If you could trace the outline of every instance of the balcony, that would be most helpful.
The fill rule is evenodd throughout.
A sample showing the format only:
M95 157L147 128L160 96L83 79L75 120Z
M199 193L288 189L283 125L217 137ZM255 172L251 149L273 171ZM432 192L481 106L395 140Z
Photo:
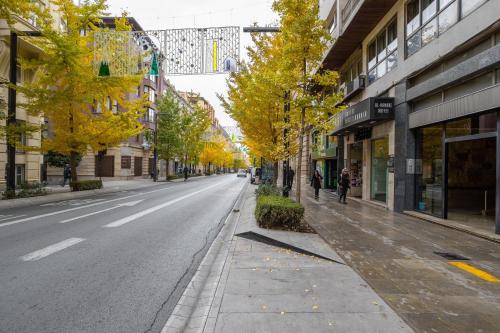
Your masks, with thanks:
M358 76L353 80L342 86L341 87L343 91L344 95L344 101L354 96L365 88L365 75L361 75L359 76Z
M329 49L323 61L325 69L338 69L347 59L360 45L363 40L368 34L393 6L398 0L349 0L341 11L341 25L339 35Z

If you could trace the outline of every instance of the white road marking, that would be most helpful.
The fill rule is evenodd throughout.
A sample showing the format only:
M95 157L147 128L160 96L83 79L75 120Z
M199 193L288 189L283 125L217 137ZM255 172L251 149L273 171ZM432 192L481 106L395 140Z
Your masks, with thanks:
M208 190L212 188L220 185L225 183L219 183L214 185L210 186L198 191L193 192L162 204L152 207L143 211L121 219L108 224L103 226L109 228L118 227L144 216L166 207L190 197Z
M0 221L11 220L9 219L19 218L27 215L25 214L21 215L14 216L10 215L6 215L5 217L0 218Z
M61 242L54 244L42 249L33 252L21 257L21 260L26 261L35 261L43 258L60 251L86 240L81 238L70 238Z
M165 188L147 192L139 193L132 195L127 196L109 200L105 201L97 202L92 204L70 208L54 212L33 216L22 219L9 222L0 224L0 227L3 227L15 224L21 223L38 219L51 216L57 215L73 211L104 204L117 201L148 194L169 189L172 189L172 187L167 187L169 188Z
M68 219L58 222L61 223L65 223L84 218L90 216L96 215L101 213L125 206L130 207L134 206L139 203L143 201L144 200L138 200L136 201L135 201L119 204L116 206L86 214Z

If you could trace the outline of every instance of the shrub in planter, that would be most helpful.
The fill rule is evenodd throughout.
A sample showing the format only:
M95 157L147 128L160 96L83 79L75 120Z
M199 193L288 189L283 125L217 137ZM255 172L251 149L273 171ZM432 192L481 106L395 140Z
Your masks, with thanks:
M296 202L289 198L285 197L270 195L272 196L260 195L257 199L255 214L258 223L260 227L266 228L281 227L286 226L289 228L297 228L299 227L304 215L304 208L301 204Z
M5 191L2 195L2 199L28 198L29 197L42 196L47 194L47 191L44 189L43 184L36 182L25 182L18 187L18 191L13 190Z
M81 180L83 181L70 182L70 185L72 189L72 191L83 191L87 190L100 189L103 187L102 182L101 180Z
M21 198L38 196L42 196L47 194L46 190L44 189L43 184L36 182L28 182L24 183L20 186L21 190L17 193L16 197Z
M278 196L280 195L280 191L276 186L268 184L260 184L256 190L255 192L257 197L264 196Z

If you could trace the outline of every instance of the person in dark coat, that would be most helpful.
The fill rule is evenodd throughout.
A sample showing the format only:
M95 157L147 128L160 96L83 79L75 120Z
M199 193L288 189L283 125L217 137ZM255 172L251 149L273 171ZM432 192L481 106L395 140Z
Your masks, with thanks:
M319 197L319 190L321 187L321 185L323 178L320 174L318 170L315 170L314 174L312 178L312 184L314 188L315 192L315 199L318 199Z
M350 181L348 169L344 168L340 176L339 183L339 204L343 198L343 203L346 204L346 198L347 192L350 187Z
M184 176L184 181L187 181L188 177L188 173L189 171L186 165L183 170Z
M69 184L71 177L71 168L69 164L67 162L65 166L64 165L63 176L63 182L61 186L65 186L67 181Z

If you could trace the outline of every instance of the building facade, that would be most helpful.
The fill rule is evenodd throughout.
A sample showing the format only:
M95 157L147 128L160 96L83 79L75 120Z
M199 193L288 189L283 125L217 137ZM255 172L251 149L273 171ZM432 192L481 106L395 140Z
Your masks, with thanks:
M157 109L157 101L164 93L168 85L161 67L159 65L159 75L155 76L153 75L145 74L136 91L128 94L128 100L133 100L141 98L144 94L148 96L150 104L144 111L144 115L140 120L145 129L141 134L130 138L116 147L110 148L102 152L94 152L90 150L83 156L77 170L80 179L93 179L97 177L101 177L120 180L151 177L153 170L154 163L152 143L148 142L146 138L145 131L151 131L151 138L154 134ZM59 183L62 179L62 169L49 166L47 166L47 179L49 183ZM105 17L101 19L103 26L113 29L115 22L115 17ZM131 26L133 31L143 31L142 27L133 17L129 17L128 21ZM122 107L115 102L108 98L107 102L110 109L115 109L119 113ZM100 113L100 107L98 106L92 109L95 113ZM160 163L158 163L158 171L162 171Z
M35 16L24 18L13 14L14 22L12 26L8 25L5 19L0 18L0 80L3 82L9 82L10 61L10 40L12 31L38 32L39 30ZM15 164L15 179L16 187L26 182L40 182L43 178L44 170L43 155L35 151L24 151L20 149L16 149ZM36 59L42 55L42 51L34 45L28 39L18 35L17 42L17 57L27 59ZM30 115L20 107L16 106L16 122L19 124L27 123L31 125L40 126L44 124L43 117L36 115ZM0 188L4 187L6 183L7 153L7 145L4 135L0 139ZM42 135L41 131L23 135L19 139L19 143L24 146L28 146L38 148L41 146ZM47 9L51 14L54 20L54 25L58 28L63 29L65 25L54 4L49 1L38 1L38 5ZM18 60L16 84L21 85L32 80L34 76L33 72L22 68ZM1 113L6 116L7 115L8 93L7 85L0 85L0 103ZM17 93L17 100L18 104L25 101L22 94ZM6 126L5 119L0 119L0 127Z
M323 151L310 151L307 157L310 171L319 167L332 185L343 167L349 170L351 178L351 190L349 195L400 212L415 212L441 219L457 221L488 232L500 233L500 139L500 0L321 0L320 5L320 17L325 20L334 40L324 57L323 67L339 71L346 110L332 117L333 129L330 133L314 133L309 140L314 141L321 135ZM330 161L335 161L335 177L325 173L333 167ZM327 152L331 141L335 149Z

